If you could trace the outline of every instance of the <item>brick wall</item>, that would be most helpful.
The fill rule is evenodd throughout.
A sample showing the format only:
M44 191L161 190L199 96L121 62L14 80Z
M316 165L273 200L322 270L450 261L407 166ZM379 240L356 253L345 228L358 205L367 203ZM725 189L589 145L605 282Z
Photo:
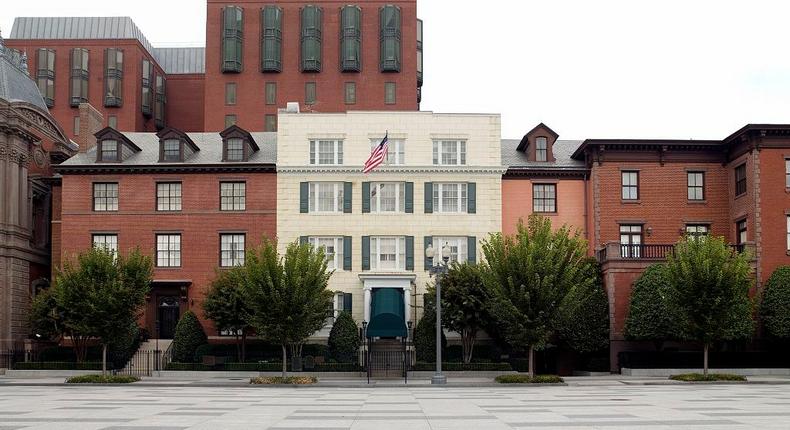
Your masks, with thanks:
M540 213L550 218L555 229L567 224L572 229L578 229L586 238L585 199L585 182L581 179L548 180L513 178L502 178L502 233L507 234L515 234L520 218L526 223L528 217L533 212L532 187L533 183L554 183L557 187L557 213Z
M169 75L166 84L166 90L167 98L165 120L167 125L185 132L196 132L204 130L204 116L203 108L204 104L205 74L180 74L178 75Z

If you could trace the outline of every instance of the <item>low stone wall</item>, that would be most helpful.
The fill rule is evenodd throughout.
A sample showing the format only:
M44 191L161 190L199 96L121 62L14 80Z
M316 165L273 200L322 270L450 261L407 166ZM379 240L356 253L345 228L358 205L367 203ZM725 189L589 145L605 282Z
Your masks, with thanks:
M746 376L790 376L790 368L736 368L732 369L720 368L715 369L709 369L709 373L725 373ZM660 377L668 377L672 375L691 373L702 373L704 369L638 369L622 368L621 374L625 376Z

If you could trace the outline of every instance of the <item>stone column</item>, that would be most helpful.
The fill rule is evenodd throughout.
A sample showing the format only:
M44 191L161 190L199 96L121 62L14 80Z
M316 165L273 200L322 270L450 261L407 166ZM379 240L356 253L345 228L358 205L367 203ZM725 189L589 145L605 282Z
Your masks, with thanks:
M372 287L366 285L363 288L363 316L364 314L363 321L370 323L370 312Z

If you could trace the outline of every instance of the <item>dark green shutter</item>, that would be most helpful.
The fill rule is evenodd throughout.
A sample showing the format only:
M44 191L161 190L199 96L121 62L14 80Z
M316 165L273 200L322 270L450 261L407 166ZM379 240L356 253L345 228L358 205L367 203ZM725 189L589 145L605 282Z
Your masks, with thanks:
M413 194L414 182L405 182L405 193L404 191L405 198L405 202L404 206L405 210L405 213L413 213Z
M344 182L343 206L343 213L352 213L352 182Z
M433 213L433 182L426 182L424 185L424 213Z
M309 182L300 182L300 213L309 213Z
M353 302L351 293L344 293L343 296L343 307L344 311L349 311L347 312L352 313Z
M476 183L471 182L467 184L467 194L468 198L467 205L467 213L476 213Z
M343 270L352 270L352 238L349 236L343 236Z
M362 244L361 248L362 256L362 271L370 270L370 236L362 236Z
M476 262L476 253L477 241L475 236L467 236L467 260L472 263Z
M405 236L405 259L406 257L405 266L405 270L414 270L414 236Z
M301 244L305 244L309 243L309 241L308 236L300 236L299 239L299 243Z
M424 249L426 249L430 246L432 246L433 241L433 237L431 236L425 236L424 239ZM432 259L430 259L426 256L424 254L424 270L429 270L432 264Z
M362 213L369 213L371 209L370 206L370 182L362 182Z

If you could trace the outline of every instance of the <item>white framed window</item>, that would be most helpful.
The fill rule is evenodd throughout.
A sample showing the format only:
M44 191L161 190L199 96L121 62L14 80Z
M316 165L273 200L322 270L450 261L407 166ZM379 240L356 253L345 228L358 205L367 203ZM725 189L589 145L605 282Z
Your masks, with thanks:
M118 238L117 234L92 234L92 244L94 248L99 248L109 252L117 256L118 252Z
M246 182L220 182L220 209L224 211L238 211L246 209Z
M118 211L118 203L119 199L118 194L118 183L93 183L93 195L94 211Z
M156 234L157 267L177 267L181 266L181 234Z
M701 236L705 236L709 234L709 229L710 229L709 225L705 224L687 224L685 228L686 233L690 236L696 237Z
M157 211L180 211L182 208L182 191L180 182L173 182L171 183L157 183Z
M621 196L622 200L639 200L639 171L621 171Z
M388 139L388 147L387 156L383 163L385 165L401 165L405 164L405 141L402 139ZM370 140L371 151L381 143L381 139L378 138Z
M435 140L433 143L433 165L466 165L466 141L462 140Z
M467 190L467 183L433 183L433 207L435 212L448 213L467 213L467 208L468 197Z
M232 234L220 234L220 267L226 267L239 266L244 264L245 258L245 234L241 233L234 233Z
M370 258L371 270L394 271L400 271L405 270L405 237L401 236L396 237L378 236L370 238Z
M533 184L533 212L552 213L556 213L556 184Z
M312 237L308 237L308 242L315 248L323 247L327 261L327 268L330 270L343 270L343 252L344 238L341 236L337 237L331 236L314 236Z
M448 264L455 262L464 262L468 260L468 253L467 251L468 241L467 237L434 237L432 246L436 253L436 255L433 260L434 264L438 265L443 262L444 255L442 254L444 245L447 244L450 250Z
M405 184L401 182L384 182L380 183L370 183L370 196L371 212L378 213L405 213Z
M790 251L790 215L787 215L787 250Z
M642 225L620 225L619 232L620 230L621 256L623 258L640 258L642 247Z
M310 148L310 165L343 165L343 140L310 140L309 144Z
M118 141L113 139L106 139L101 142L101 161L119 161L119 148Z
M548 152L547 147L547 137L536 137L536 161L547 161L547 156Z
M244 141L240 138L229 138L226 143L226 161L244 161Z
M326 213L339 212L343 212L344 187L344 183L340 182L311 182L309 185L309 212Z

